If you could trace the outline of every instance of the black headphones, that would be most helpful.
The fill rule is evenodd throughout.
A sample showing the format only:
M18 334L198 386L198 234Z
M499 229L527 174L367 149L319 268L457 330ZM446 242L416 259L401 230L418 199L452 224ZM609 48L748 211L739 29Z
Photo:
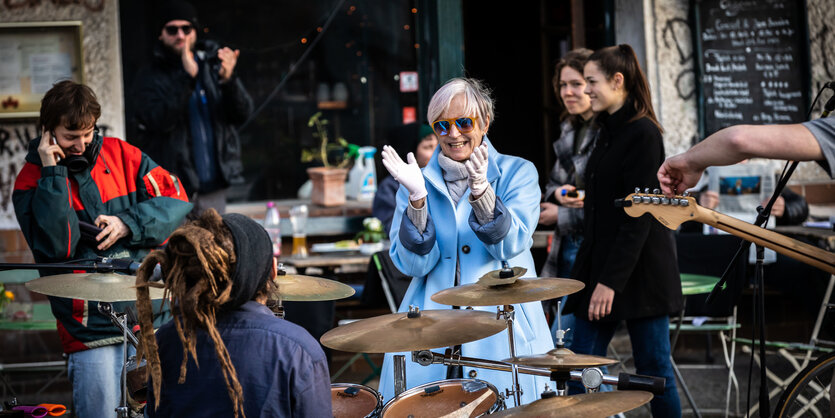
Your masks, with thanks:
M73 174L82 172L94 164L91 147L88 145L82 155L72 155L60 160L58 164L66 166L68 171ZM95 127L93 139L91 143L96 141L100 136L98 128Z

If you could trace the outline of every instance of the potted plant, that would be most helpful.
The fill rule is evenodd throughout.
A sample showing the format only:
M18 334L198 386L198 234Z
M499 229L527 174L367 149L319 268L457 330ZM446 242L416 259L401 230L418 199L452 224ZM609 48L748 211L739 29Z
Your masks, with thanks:
M324 166L308 168L307 172L312 183L311 202L323 206L338 206L345 204L345 181L348 173L346 167L350 161L351 152L356 153L357 146L350 144L343 138L338 138L337 143L329 143L327 128L328 120L322 118L322 112L317 112L309 118L308 126L315 128L313 136L319 139L319 148L302 151L301 162L321 161ZM333 165L329 160L329 155L337 154L339 162Z
M361 243L360 250L363 254L371 254L384 250L383 240L385 236L382 223L377 217L370 217L363 220L363 230L358 233L355 239Z

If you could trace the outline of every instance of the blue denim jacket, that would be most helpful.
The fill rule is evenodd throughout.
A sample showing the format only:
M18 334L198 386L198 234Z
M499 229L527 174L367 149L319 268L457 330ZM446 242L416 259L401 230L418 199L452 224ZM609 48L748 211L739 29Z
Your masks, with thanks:
M329 372L326 356L318 343L305 329L285 320L277 318L263 305L251 300L234 311L219 317L216 326L226 346L243 390L245 413L247 417L332 417ZM178 383L180 365L184 351L172 321L159 328L157 335L162 371L161 403L158 410L154 411L153 391L149 390L147 415L151 417L176 417L189 416L212 417L229 417L233 415L233 408L212 340L204 330L198 330L196 346L199 368L190 357L184 384ZM153 387L149 381L149 389Z

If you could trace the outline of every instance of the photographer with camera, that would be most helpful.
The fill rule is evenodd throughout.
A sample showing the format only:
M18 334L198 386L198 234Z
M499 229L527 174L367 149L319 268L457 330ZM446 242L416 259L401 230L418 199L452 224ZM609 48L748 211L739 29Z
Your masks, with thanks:
M102 110L94 93L89 87L67 80L55 84L45 95L41 103L39 124L41 136L30 141L26 161L16 179L12 197L17 220L36 262L45 263L102 257L127 258L139 261L151 250L164 242L192 208L179 181L135 147L117 138L103 138L95 127ZM122 346L123 334L111 321L110 317L99 312L97 301L49 297L64 351L68 354L68 375L73 387L73 411L77 417L111 417L120 400L120 375L123 359ZM126 303L115 303L114 310L123 311Z
M198 24L195 9L190 3L178 1L164 3L159 20L160 28L159 41L155 46L151 63L139 73L131 96L134 100L134 114L130 121L136 126L137 137L131 139L158 163L180 177L194 205L191 217L195 217L210 206L221 214L225 212L227 191L230 185L242 181L242 169L240 140L235 126L244 122L253 110L252 100L234 71L240 52L207 40L197 41Z

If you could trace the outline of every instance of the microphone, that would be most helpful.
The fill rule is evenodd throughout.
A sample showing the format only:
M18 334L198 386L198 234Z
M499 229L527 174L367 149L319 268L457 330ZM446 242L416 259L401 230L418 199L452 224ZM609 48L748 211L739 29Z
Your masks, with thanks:
M141 264L130 259L119 259L103 257L99 259L105 266L99 266L103 269L125 273L131 275L136 275L137 272ZM151 277L148 279L152 282L162 281L163 279L160 263L157 263L154 268Z

